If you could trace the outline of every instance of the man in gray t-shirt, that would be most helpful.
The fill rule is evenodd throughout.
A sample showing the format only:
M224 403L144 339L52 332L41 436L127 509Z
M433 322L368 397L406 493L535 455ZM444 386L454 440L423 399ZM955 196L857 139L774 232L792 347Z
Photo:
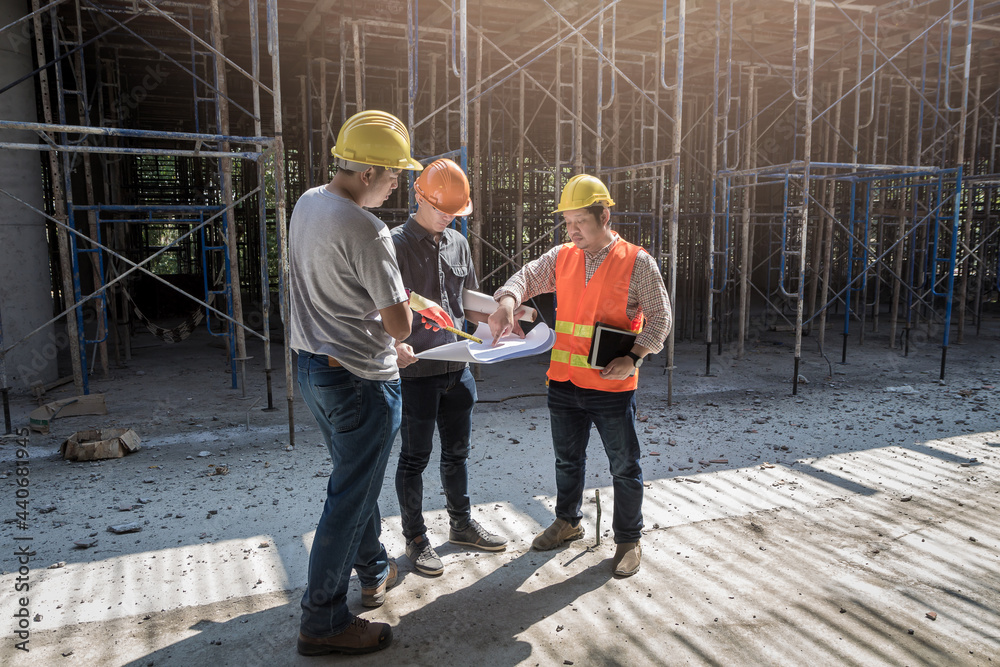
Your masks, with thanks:
M290 345L293 349L332 357L353 374L369 380L390 380L399 378L393 339L379 318L379 310L407 301L388 228L382 221L347 198L331 190L329 185L306 191L295 205L290 224L290 306L291 310Z
M380 542L381 518L377 502L391 448L401 420L401 392L394 344L410 335L410 312L387 226L363 208L381 206L398 184L401 170L423 168L410 157L409 135L400 121L385 112L365 111L350 118L341 129L333 152L339 169L330 184L306 191L297 202L289 223L290 299L290 344L298 353L298 386L325 439L333 465L322 513L310 552L307 588L301 600L302 614L297 648L300 654L365 653L386 648L392 640L391 626L355 617L347 607L347 591L352 570L357 571L362 587L362 605L378 608L397 579L396 566Z

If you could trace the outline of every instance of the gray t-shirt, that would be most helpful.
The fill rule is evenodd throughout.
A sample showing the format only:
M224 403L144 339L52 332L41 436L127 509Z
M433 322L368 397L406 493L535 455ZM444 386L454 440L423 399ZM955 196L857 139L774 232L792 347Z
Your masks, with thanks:
M379 310L407 300L387 226L376 217L353 202L329 191L325 186L311 189L303 194L294 207L289 226L290 294L290 346L296 350L332 356L352 373L368 380L392 380L398 378L394 341L385 331L380 320L376 319Z

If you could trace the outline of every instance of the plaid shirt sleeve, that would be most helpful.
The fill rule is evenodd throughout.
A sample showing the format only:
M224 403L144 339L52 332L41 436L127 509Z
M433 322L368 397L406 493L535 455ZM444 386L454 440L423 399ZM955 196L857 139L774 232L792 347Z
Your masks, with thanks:
M538 258L526 264L516 273L500 288L494 294L494 300L499 301L504 296L512 296L515 300L515 309L525 301L539 294L554 292L556 287L555 271L556 267L556 258L561 247L557 245Z
M631 318L641 311L646 320L641 333L636 340L636 344L650 349L652 354L659 352L672 327L672 311L669 297L655 260L648 252L640 251L636 258L630 283L626 315Z

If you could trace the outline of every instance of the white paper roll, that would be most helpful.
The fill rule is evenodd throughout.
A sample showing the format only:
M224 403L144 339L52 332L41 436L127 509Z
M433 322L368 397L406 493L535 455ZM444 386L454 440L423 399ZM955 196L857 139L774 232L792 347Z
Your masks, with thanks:
M488 315L493 313L499 306L492 296L466 289L463 292L463 303L464 309L484 313ZM530 322L536 321L537 313L535 309L522 305L517 312L519 320Z

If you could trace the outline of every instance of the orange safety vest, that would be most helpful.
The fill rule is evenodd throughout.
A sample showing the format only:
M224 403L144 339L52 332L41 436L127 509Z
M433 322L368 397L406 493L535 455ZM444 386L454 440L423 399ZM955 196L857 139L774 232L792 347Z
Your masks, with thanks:
M610 380L600 377L601 369L592 369L588 361L595 322L600 322L613 327L637 332L641 330L642 317L640 312L633 321L626 315L629 287L636 257L642 248L619 239L613 246L588 283L586 279L585 254L572 243L563 245L556 259L556 285L557 307L555 328L556 340L550 356L550 364L547 375L550 380L571 382L579 387L612 392L636 390L639 371L624 380Z

